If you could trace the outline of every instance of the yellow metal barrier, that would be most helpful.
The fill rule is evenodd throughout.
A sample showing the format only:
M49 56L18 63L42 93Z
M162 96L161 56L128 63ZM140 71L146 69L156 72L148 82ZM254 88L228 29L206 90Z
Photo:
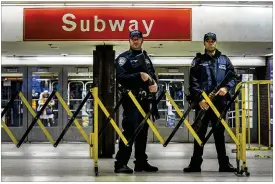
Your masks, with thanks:
M66 111L71 118L73 117L73 113L70 110L68 106L64 100L63 99L61 95L57 92L56 92L55 96L56 96L58 100ZM79 131L80 132L87 143L90 144L89 138L85 131L84 131L82 127L79 123L77 119L76 119L73 121Z
M39 118L37 122L40 128L41 128L43 132L51 143L53 145L55 143L52 137L41 121ZM19 95L25 105L33 117L35 118L36 114L31 106L26 99L22 93L21 91L19 94Z
M249 81L241 82L236 86L235 91L236 93L241 87L241 105L242 103L241 112L241 134L240 131L240 124L239 119L240 115L239 110L239 97L236 98L235 109L235 115L236 137L239 139L240 145L239 147L237 146L236 150L231 150L237 153L237 162L241 161L242 159L241 173L243 172L247 172L246 159L246 151L257 151L262 150L262 151L271 149L271 140L270 117L270 108L269 110L270 105L269 100L270 102L270 95L269 86L273 82L269 80L256 80L254 81ZM250 128L250 103L249 96L250 98L249 89L250 85L257 85L258 98L257 102L258 109L257 107L258 121L258 147L251 147L251 140L250 135L251 137ZM260 85L268 85L267 99L268 103L268 147L262 147L261 144L261 134L260 127L261 129L261 124L260 119L261 121L260 102L261 104L260 95ZM255 155L256 158L269 158L269 156L267 156ZM246 130L248 134L247 141L248 139L248 147L246 147ZM246 109L246 102L248 102L248 109ZM245 85L246 87L247 85L247 93L246 90ZM248 99L247 101L246 99L246 94ZM249 126L247 128L247 121ZM245 117L248 116L247 118Z
M249 88L250 84L246 84L248 85L247 95L248 101L248 112L247 121L249 125L249 128L247 129L248 131L247 130L248 136L248 148L252 147L251 146L250 141L251 143L250 136L251 138L250 131L250 103L249 96L250 98L249 93Z
M236 110L236 136L232 131L227 124L224 119L219 116L221 115L205 92L202 93L202 95L211 108L218 118L221 118L220 121L235 143L236 145L236 152L237 162L242 161L242 165L241 169L238 174L242 174L244 171L247 176L251 174L247 171L246 162L246 119L245 94L245 88L241 86L246 82L241 82L236 86L235 92L237 92L240 87L242 87L241 91L242 97L242 125L241 134L240 131L239 113L238 96L235 104ZM110 115L98 97L98 88L93 88L92 92L94 99L94 132L90 134L90 142L92 142L93 146L90 150L90 158L94 158L95 172L98 176L98 105L101 108L107 117ZM129 91L128 94L144 118L146 117L146 114L137 100L131 91ZM154 133L160 142L160 143L164 144L164 141L150 119L147 119L147 122ZM188 129L192 134L196 140L201 146L202 142L195 132L190 124L187 120L183 120ZM183 114L167 91L165 94L167 98L171 103L181 118ZM123 140L125 138L116 125L112 118L111 123L119 134L121 133L120 137L127 146L127 139ZM271 84L271 81L251 81L245 83L254 84ZM269 156L263 156L261 157L270 158ZM257 155L255 157L259 158L261 156ZM261 147L261 149L267 149L262 147ZM248 113L248 114L250 118L250 113ZM256 148L251 148L252 150ZM268 96L269 99L269 93ZM269 128L270 131L270 125Z
M269 80L256 80L254 81L249 81L241 82L236 86L235 91L242 87L242 125L244 126L241 131L246 131L246 120L248 119L249 125L247 129L248 135L248 148L246 148L246 150L251 151L257 151L261 150L262 151L271 149L271 137L270 116L270 90L270 86L273 82ZM251 137L250 128L250 104L248 99L248 110L244 107L246 107L246 103L245 99L247 94L249 100L250 93L249 95L249 91L248 89L246 94L245 89L245 85L247 85L249 90L249 85L257 85L257 93L258 91L257 99L258 97L257 102L258 126L258 147L251 147L251 140L250 135ZM263 147L261 144L261 135L260 131L261 127L260 121L261 117L260 104L261 103L260 98L260 85L267 85L267 90L268 90L267 94L268 110L267 108L268 114L268 147ZM237 103L235 104L236 116L235 114L236 129L236 134L239 134L240 131L239 126L240 128L239 117L239 104ZM246 114L247 111L248 113L248 118L246 119L245 120ZM238 96L237 98L237 102L239 101Z
M20 97L24 105L26 106L28 110L35 119L36 114L31 106L22 93L23 92L19 92L18 96ZM54 144L54 141L52 137L41 121L42 120L38 119L37 122L39 126L42 130L43 132L51 143L52 144ZM13 143L17 145L18 143L18 142L12 133L6 125L4 121L2 119L2 125L4 129L13 142Z
M250 174L246 166L246 133L245 116L245 112L243 109L242 114L242 123L242 133L239 133L239 132L235 135L230 128L223 118L222 119L221 115L212 102L205 92L203 92L202 95L210 107L216 115L220 120L225 129L233 140L235 142L236 146L237 168L238 168L237 175L242 175L245 171L246 176L249 176ZM242 161L242 165L241 170L239 170L239 166L240 160ZM244 92L244 87L242 90L242 94L246 94ZM243 99L241 103L245 103Z
M232 131L229 127L228 125L223 118L221 118L221 122L223 126L224 126L226 130L229 134L235 143L236 145L240 145L240 142L239 141ZM212 102L205 92L203 92L202 95L211 108L218 118L221 116L221 115Z
M165 142L161 135L160 135L158 131L151 120L148 118L146 122L147 122L149 126L152 130L153 132L156 136L162 145L164 145ZM136 106L137 108L144 118L146 117L146 114L137 100L131 91L129 91L128 94L129 96L132 100ZM188 120L185 119L184 122L186 126L195 139L198 143L200 145L202 145L202 142L190 124ZM171 103L174 108L180 117L183 117L183 114L176 104L167 91L166 90L165 94L168 99Z
M185 124L187 128L193 136L196 141L197 141L200 146L202 145L202 141L201 140L197 134L192 127L187 119L184 120L184 124ZM171 103L174 108L179 116L182 118L183 114L180 110L177 105L167 91L166 92L165 94L168 99Z
M162 145L163 144L164 144L165 141L164 140L159 133L156 128L153 124L151 120L148 117L147 122L148 124L156 136ZM139 103L138 102L137 100L131 91L129 91L128 94L138 109L144 118L146 117L146 114Z
M268 155L255 155L255 158L274 158L272 156Z
M97 103L101 109L104 113L107 118L110 118L110 122L115 130L118 134L119 136L122 140L125 145L128 145L128 141L127 140L119 128L116 124L114 120L112 119L114 118L109 117L110 115L106 108L103 104L99 98L99 97L94 95L95 93L96 92L92 92L93 98L97 100ZM99 89L97 88L92 88L97 90Z
M39 126L50 142L53 146L55 143L55 142L50 134L43 124L39 118L37 121L37 122ZM26 107L33 117L35 118L36 114L35 112L22 93L23 92L19 92L18 96L19 96ZM66 103L58 92L56 92L55 95L56 96L58 100L71 118L73 115ZM79 131L82 135L88 144L90 143L89 138L77 120L75 118L74 122ZM4 121L2 119L2 125L4 129L15 145L16 144L19 143L18 142L13 135L6 125Z
M110 118L110 121L115 130L118 134L120 138L121 138L125 145L128 145L128 142L123 134L120 130L119 127L118 127L113 119L114 118ZM98 102L99 106L102 110L107 118L110 116L109 112L107 110L99 98L98 97Z
M2 125L2 126L7 134L11 139L14 144L17 145L18 143L18 142L10 130L7 126L5 122L2 120L1 119Z

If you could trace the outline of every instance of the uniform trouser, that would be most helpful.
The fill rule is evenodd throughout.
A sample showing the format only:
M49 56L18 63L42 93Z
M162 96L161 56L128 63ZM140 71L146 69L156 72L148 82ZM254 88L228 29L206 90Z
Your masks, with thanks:
M123 134L128 141L133 135L138 126L142 121L144 119L143 117L137 108L130 99L127 98L123 104L122 104L124 109L122 122ZM134 143L135 145L135 158L138 163L147 162L146 147L147 142L148 130L149 127L146 121L143 127L143 128L138 135ZM120 164L127 165L131 155L132 151L132 145L128 146L128 147L123 143L121 139L120 138L119 145L119 149L116 156L116 159ZM147 100L142 100L144 101L138 101L145 112L146 114L150 111L150 106Z
M214 131L213 132L217 154L219 159L223 159L226 155L225 142L225 135L224 137L225 130L224 126L221 124L220 124L217 129L216 127L218 119L216 115L212 110L209 106L209 108L206 112L204 117L201 121L203 122L197 122L202 124L197 133L197 134L200 138L202 141L206 138L205 137L208 127L210 120ZM193 157L197 158L201 158L203 154L203 147L199 146L199 145L195 139L194 141L194 146ZM216 105L217 110L221 113L225 107L224 105ZM197 109L195 114L198 115L199 109ZM225 117L222 118L225 119Z

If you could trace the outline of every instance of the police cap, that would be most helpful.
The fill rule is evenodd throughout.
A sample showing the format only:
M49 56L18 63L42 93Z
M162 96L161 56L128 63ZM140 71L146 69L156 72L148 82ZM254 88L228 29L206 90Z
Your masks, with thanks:
M204 41L209 40L207 39L211 38L216 41L217 40L216 35L217 34L213 33L209 32L210 33L206 33L204 36Z
M131 40L134 36L137 36L139 38L143 38L143 35L141 31L135 30L133 31L131 31L129 36Z

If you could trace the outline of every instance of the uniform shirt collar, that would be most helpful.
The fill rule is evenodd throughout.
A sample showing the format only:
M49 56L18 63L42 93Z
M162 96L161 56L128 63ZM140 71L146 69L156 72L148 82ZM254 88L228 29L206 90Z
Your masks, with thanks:
M130 50L129 50L132 54L137 55L142 53L142 50L134 50L130 48Z
M217 49L216 50L215 55L211 57L211 56L206 53L206 49L205 52L204 57L207 59L216 59L221 56L221 52Z

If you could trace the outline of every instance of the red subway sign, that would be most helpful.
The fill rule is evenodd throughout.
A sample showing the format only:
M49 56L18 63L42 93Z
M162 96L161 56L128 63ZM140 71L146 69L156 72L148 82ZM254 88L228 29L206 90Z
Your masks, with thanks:
M23 33L24 41L47 41L51 40L60 41L94 41L129 40L129 31L134 30L138 30L142 31L145 39L155 41L161 40L166 41L191 41L192 15L192 10L187 8L183 9L176 8L172 9L135 8L24 8L24 20Z

